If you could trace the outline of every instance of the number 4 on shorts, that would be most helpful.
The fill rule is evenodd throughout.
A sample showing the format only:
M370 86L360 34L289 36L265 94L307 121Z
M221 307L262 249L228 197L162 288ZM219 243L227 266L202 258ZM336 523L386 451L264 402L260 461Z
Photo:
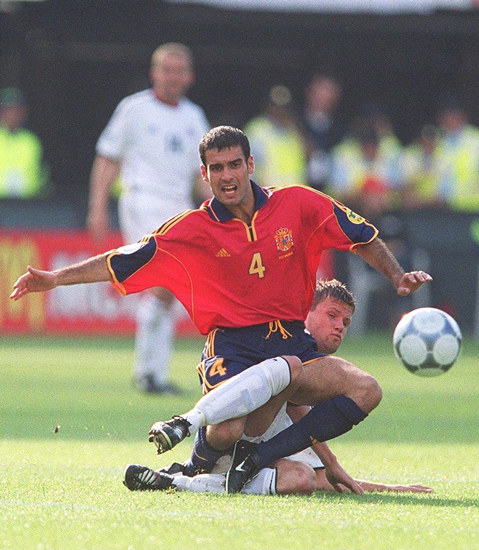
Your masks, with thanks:
M217 375L221 377L225 375L226 373L226 369L223 364L224 359L222 358L217 358L209 370L209 376L211 377Z

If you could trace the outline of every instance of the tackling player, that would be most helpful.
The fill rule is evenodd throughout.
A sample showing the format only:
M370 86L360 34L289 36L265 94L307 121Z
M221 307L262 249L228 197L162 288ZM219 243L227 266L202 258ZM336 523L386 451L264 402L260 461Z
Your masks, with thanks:
M223 126L214 128L204 135L200 143L202 180L210 184L214 196L198 209L181 213L136 244L123 247L52 272L30 268L15 284L11 298L17 300L31 292L48 290L56 286L109 280L123 295L158 286L168 288L184 305L200 332L208 335L203 355L203 387L207 394L188 412L169 421L155 423L150 430L150 438L163 453L203 426L208 426L208 444L219 451L227 449L245 433L262 435L287 399L303 405L316 405L301 420L288 428L288 436L260 443L254 451L236 464L239 454L235 453L232 467L227 476L227 492L237 492L261 468L308 447L315 441L323 442L341 435L366 418L381 400L381 389L373 377L345 360L319 353L313 338L304 331L304 320L311 306L316 282L315 277L322 250L331 248L358 253L364 260L389 279L400 296L408 295L433 278L422 270L405 273L371 224L334 199L314 190L297 186L272 189L260 188L249 179L255 168L247 137L240 129ZM268 407L270 417L258 408L276 398Z

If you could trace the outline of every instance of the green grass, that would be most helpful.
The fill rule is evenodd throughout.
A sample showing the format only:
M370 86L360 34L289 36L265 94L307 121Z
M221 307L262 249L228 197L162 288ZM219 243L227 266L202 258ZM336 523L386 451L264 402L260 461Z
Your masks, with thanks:
M389 337L371 335L366 338L349 338L340 354L374 374L384 389L383 401L365 422L330 445L346 469L356 477L381 481L428 484L436 490L432 495L372 494L360 496L318 493L310 497L260 497L245 495L210 495L187 493L130 493L121 483L124 466L133 461L159 467L188 456L192 444L189 439L169 453L158 458L145 436L152 422L186 410L201 396L195 368L203 343L197 339L177 342L173 379L186 390L181 397L146 396L136 392L131 383L132 341L115 339L61 339L1 338L0 348L0 549L89 550L103 549L144 550L163 548L170 550L236 550L319 549L350 550L375 549L468 550L479 549L479 382L477 363L478 342L467 340L460 360L447 374L433 379L421 379L410 374L394 360Z

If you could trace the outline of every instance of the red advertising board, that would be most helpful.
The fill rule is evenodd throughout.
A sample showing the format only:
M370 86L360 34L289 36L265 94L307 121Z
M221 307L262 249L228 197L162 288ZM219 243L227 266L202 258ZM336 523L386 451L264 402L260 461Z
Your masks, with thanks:
M129 335L134 333L136 304L139 295L123 297L108 283L98 283L59 287L45 293L34 293L18 301L9 300L13 285L19 276L25 272L28 265L41 269L52 270L74 263L121 245L121 237L119 233L112 234L99 248L85 231L0 230L0 333L87 334L108 334ZM178 324L178 331L182 334L194 335L199 334L189 319L185 318Z

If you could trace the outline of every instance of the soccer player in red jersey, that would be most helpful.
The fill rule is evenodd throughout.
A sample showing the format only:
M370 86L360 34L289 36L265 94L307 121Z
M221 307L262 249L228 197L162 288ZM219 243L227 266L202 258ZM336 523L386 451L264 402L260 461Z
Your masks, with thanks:
M11 299L18 299L30 292L48 290L56 286L98 281L111 281L122 294L137 292L156 286L166 287L183 303L200 332L207 335L200 373L205 394L192 410L167 422L157 422L150 428L150 438L163 453L203 426L207 426L207 443L221 452L239 439L244 432L262 434L275 416L254 413L267 402L270 414L281 408L286 400L314 406L307 415L288 429L287 437L273 438L242 454L234 452L232 469L227 474L227 492L238 492L258 469L310 446L316 441L326 441L344 433L363 420L381 401L381 390L374 378L345 360L317 353L314 340L304 329L304 320L312 302L317 268L322 251L330 248L355 252L390 280L399 295L407 295L433 278L423 271L405 272L380 238L375 227L337 201L317 191L297 186L275 189L261 189L249 179L255 169L247 137L238 129L223 126L211 129L200 142L201 170L204 181L210 184L214 197L197 209L179 214L139 242L95 257L75 265L51 272L29 269L15 284Z

